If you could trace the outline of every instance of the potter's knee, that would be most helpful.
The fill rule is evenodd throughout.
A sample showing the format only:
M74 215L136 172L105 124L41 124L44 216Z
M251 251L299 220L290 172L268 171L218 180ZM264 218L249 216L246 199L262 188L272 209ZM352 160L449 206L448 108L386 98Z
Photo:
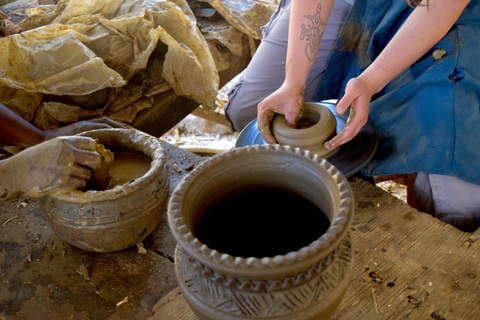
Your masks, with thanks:
M239 131L238 129L239 125L238 120L238 114L237 110L230 100L227 105L225 107L225 114L226 118L230 124L233 131Z
M231 89L228 94L228 101L224 109L227 120L229 121L231 125L233 130L237 131L241 131L249 122L256 118L257 108L257 103L250 98L249 95L241 92L241 87L242 83L240 82L235 85Z
M226 118L231 124L233 130L239 132L245 127L253 120L256 119L257 112L256 105L258 104L254 104L247 106L244 103L235 101L235 99L228 103L227 107L225 110Z

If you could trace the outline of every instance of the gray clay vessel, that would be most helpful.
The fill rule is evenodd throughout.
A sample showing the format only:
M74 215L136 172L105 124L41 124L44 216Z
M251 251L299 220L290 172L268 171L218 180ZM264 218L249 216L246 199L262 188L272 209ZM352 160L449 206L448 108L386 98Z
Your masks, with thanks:
M124 249L140 242L152 232L164 216L167 204L169 185L169 178L164 151L158 139L135 129L97 129L79 134L96 139L107 148L120 148L124 151L139 152L152 160L149 171L141 177L111 189L100 191L74 191L58 193L40 198L40 206L50 226L60 237L74 246L88 251L101 252L111 252Z
M320 103L312 102L304 103L304 109L300 118L297 122L296 128L289 127L285 122L285 115L277 114L272 122L272 132L278 143L282 145L289 145L293 147L298 147L304 150L308 150L321 156L327 158L332 155L336 150L330 152L324 148L324 142L334 137L336 132L337 123L335 117L331 111Z
M353 255L349 228L354 212L354 197L349 183L337 168L324 159L307 151L280 145L258 145L239 148L208 159L183 179L174 191L168 206L168 221L172 232L178 244L175 259L175 267L177 280L186 300L199 319L270 319L280 320L327 319L332 315L346 292L350 279ZM204 214L217 202L252 186L263 188L273 188L297 194L312 202L325 213L331 223L325 233L308 245L282 255L270 257L239 257L220 252L205 245L194 235L196 226ZM292 212L291 219L295 219L296 214Z

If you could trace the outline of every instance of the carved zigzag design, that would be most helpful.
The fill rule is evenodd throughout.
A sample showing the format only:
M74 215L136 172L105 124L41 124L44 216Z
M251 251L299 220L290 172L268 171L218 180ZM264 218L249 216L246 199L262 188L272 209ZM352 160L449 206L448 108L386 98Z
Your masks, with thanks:
M183 253L180 257L181 271L181 280L187 285L189 292L205 303L229 314L247 316L271 316L280 315L304 308L322 299L329 294L343 281L348 274L350 268L352 254L350 236L342 241L337 249L324 260L330 260L329 263L319 262L318 272L303 280L292 283L289 287L282 286L278 289L260 291L256 290L242 290L238 287L232 288L216 281L214 277L206 277L194 260ZM257 287L254 283L253 287Z

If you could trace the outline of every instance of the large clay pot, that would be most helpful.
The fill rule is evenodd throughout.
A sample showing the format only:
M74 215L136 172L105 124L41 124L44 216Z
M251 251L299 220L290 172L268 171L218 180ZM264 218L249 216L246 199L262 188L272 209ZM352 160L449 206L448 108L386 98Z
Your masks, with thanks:
M350 280L352 261L352 249L349 228L354 213L354 199L350 185L341 172L324 159L307 151L280 145L257 145L235 149L207 160L185 177L174 191L168 206L168 221L172 232L178 244L175 259L176 278L187 302L200 319L300 319L328 319L337 307L345 293ZM256 188L280 190L301 196L310 201L325 214L330 222L325 233L306 245L281 255L260 257L250 257L234 256L203 244L195 234L201 221L213 206L248 189ZM288 221L293 222L299 217L299 212L292 211ZM284 199L265 199L265 201L280 201ZM224 215L229 215L229 210L225 210ZM258 204L250 203L252 207Z
M146 174L125 184L119 185L112 189L97 191L74 191L58 193L40 198L40 206L50 226L60 237L74 246L88 251L103 252L111 252L124 249L140 242L152 232L164 216L168 200L169 179L164 152L159 140L154 137L134 129L97 129L80 134L96 139L108 149L140 153L152 159L150 168Z
M331 111L320 103L314 102L304 103L304 109L301 118L297 121L295 129L286 125L284 115L279 114L275 116L272 122L272 132L278 143L282 145L289 145L293 147L298 147L304 150L308 150L321 156L327 158L337 151L336 149L330 152L324 148L324 142L334 137L336 130L337 123L335 117Z

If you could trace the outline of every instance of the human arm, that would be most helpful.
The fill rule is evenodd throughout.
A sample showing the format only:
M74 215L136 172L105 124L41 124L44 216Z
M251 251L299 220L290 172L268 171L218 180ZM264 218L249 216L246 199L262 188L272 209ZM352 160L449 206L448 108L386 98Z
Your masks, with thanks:
M110 119L106 117L97 118L88 120L80 121L74 123L60 128L49 130L45 130L44 133L45 140L49 140L56 137L65 136L69 136L74 135L81 132L98 129L120 128L125 129L131 129L131 127L126 124Z
M6 142L15 144L19 144L25 147L34 145L40 143L44 140L44 136L43 131L36 127L2 104L0 102L0 138Z
M103 160L97 152L97 144L93 138L76 136L55 138L26 149L10 158L0 161L0 202L22 195L29 197L39 197L62 190L83 189L86 185L86 180L90 178L92 173L89 168L99 170Z
M122 123L106 118L100 118L87 121L80 121L70 125L61 128L49 130L42 130L38 128L18 115L16 113L0 103L0 138L6 142L20 145L24 147L32 146L59 136L67 136L72 135L89 130L105 128L128 128L128 126Z
M309 73L315 59L322 36L334 1L332 0L317 0L313 1L299 0L292 0L290 18L286 67L285 80L279 89L266 98L258 105L257 112L258 129L266 142L271 143L277 142L271 133L270 124L273 118L276 113L284 114L288 125L294 127L298 116L303 105L305 84Z
M336 112L341 115L351 106L349 118L345 127L340 133L331 140L325 143L325 148L331 150L353 139L367 121L372 96L384 88L388 83L413 64L425 54L438 42L445 36L457 20L470 1L466 0L437 0L428 2L424 1L418 6L414 10L389 43L371 65L359 76L350 80L346 86L344 95L337 104Z

